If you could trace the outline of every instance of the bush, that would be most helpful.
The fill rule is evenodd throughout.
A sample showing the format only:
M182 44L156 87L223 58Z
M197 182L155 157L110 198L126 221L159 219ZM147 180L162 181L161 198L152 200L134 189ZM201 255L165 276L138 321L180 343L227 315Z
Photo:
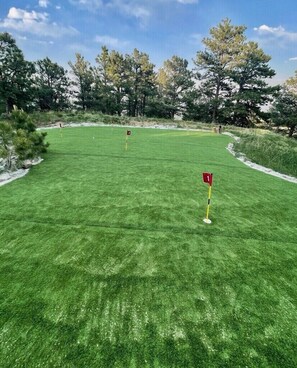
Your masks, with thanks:
M296 177L297 177L297 143L295 140L272 133L260 134L252 133L254 134L241 134L241 140L237 143L234 146L235 151L244 153L251 161L272 169L278 172Z
M15 169L17 165L22 165L22 161L28 159L32 159L47 151L48 143L45 143L46 132L40 133L36 131L36 127L29 116L23 111L15 108L11 114L10 118L13 122L4 122L0 123L0 139L1 145L0 156L6 161L5 165L7 170L11 170Z
M16 130L17 130L21 129L29 132L33 132L36 130L36 126L35 125L32 121L28 114L22 110L20 110L16 108L14 108L14 109L11 113L11 117L13 121L13 124Z

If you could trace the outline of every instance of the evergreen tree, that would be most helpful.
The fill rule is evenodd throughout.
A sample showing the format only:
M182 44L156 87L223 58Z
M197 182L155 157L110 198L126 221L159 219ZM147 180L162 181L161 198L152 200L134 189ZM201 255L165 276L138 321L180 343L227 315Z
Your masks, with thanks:
M44 141L47 134L46 132L37 132L36 127L27 113L15 107L11 113L12 126L16 133L16 136L14 137L13 144L15 146L15 150L20 160L31 159L37 157L42 153L45 153L49 144Z
M179 112L182 113L185 107L185 100L187 93L189 93L194 85L194 81L192 79L192 74L188 67L188 61L177 56L173 56L170 60L165 61L157 76L157 80L158 88L159 93L162 98L165 108L168 112L169 117L173 119L175 114Z
M288 79L284 84L280 90L273 104L271 111L271 116L273 124L277 126L285 126L289 129L288 134L291 138L297 130L297 70L294 76Z
M109 71L110 62L109 51L107 47L103 46L100 54L96 57L96 61L97 65L94 69L94 77L95 81L94 90L93 89L95 104L95 108L105 114L112 114L116 113L116 104L115 97L112 93L112 82L109 75Z
M232 26L230 19L224 19L218 26L210 29L210 33L211 37L203 39L203 42L206 47L205 51L201 51L197 53L197 57L195 63L200 73L201 88L208 91L207 92L210 98L209 102L212 110L212 122L215 123L218 121L219 109L221 108L226 97L230 96L230 86L228 82L229 74L233 68L237 66L241 60L241 55L243 44L245 40L244 32L247 28L243 26Z
M61 110L69 105L68 92L69 87L70 83L66 72L64 68L53 62L47 57L46 59L40 60L36 62L36 73L35 80L37 91L37 97L39 106L41 110Z
M109 59L109 63L107 69L107 74L111 84L111 94L115 101L115 110L118 115L121 116L123 109L123 100L126 95L128 74L127 71L127 62L123 56L120 52L114 50L110 52Z
M242 46L245 39L244 32L247 28L243 26L232 26L230 19L224 19L218 26L210 29L210 33L211 37L203 39L203 42L206 47L205 51L198 51L195 63L200 72L201 88L206 89L208 94L212 112L212 122L217 123L219 110L222 105L225 98L230 92L229 86L227 82L230 71L238 65L241 57Z
M9 171L14 170L22 165L24 160L38 157L41 153L45 153L49 144L44 141L47 134L46 132L40 133L36 131L36 127L33 123L30 118L23 110L19 110L15 107L11 114L12 123L4 122L0 123L0 157L5 158L5 169Z
M34 67L33 63L26 61L21 50L17 46L15 40L7 33L0 33L0 97L5 103L7 112L12 111L14 104L24 108L29 108L33 101L33 93L34 93L32 76L34 72Z
M84 110L91 108L93 105L93 96L92 89L94 85L94 77L93 70L89 62L85 60L82 54L76 53L76 61L73 63L69 61L69 67L70 65L74 78L73 85L76 89L75 93L76 99L77 99L75 103Z
M255 42L247 42L244 33L247 27L241 26L232 26L230 19L225 19L217 26L210 30L211 37L202 40L206 47L205 51L198 52L195 63L201 73L199 76L201 82L200 86L200 90L204 92L204 103L206 111L211 111L211 122L228 123L243 126L250 126L258 120L264 117L261 107L271 101L278 87L270 87L267 83L267 78L270 78L276 74L269 66L270 57L264 53Z
M127 62L128 82L127 86L128 104L128 115L135 116L144 115L147 103L149 96L153 96L155 93L155 88L154 84L155 78L154 65L150 63L148 54L139 52L136 48L131 55L127 55L126 58Z
M234 88L232 92L232 101L228 115L232 116L233 124L241 126L250 126L265 115L261 112L261 107L272 101L272 98L278 90L278 87L272 87L267 84L267 79L272 77L275 75L275 71L269 67L268 62L272 59L261 50L256 42L248 42L243 45L240 63L230 72L230 79L234 84Z
M294 76L289 78L289 79L285 81L284 86L286 89L292 93L297 96L297 71L295 71L295 75Z
M5 170L10 170L15 169L14 164L12 158L15 153L15 150L13 145L12 142L15 135L15 131L13 129L12 125L6 122L0 122L0 158L5 159L4 171Z

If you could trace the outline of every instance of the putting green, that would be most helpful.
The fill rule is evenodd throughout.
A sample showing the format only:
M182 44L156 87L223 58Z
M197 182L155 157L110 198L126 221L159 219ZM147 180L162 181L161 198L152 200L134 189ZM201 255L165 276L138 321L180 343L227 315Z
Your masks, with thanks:
M226 136L210 133L160 130L156 129L133 129L125 150L126 128L89 127L48 130L48 140L51 145L43 163L31 169L28 175L0 188L1 203L0 210L1 227L0 232L0 323L0 367L7 367L239 367L297 367L297 319L296 302L297 244L296 211L297 185L251 169L234 158L225 148L231 139ZM210 211L211 225L203 223L207 201L207 185L202 182L203 171L214 172L212 203Z

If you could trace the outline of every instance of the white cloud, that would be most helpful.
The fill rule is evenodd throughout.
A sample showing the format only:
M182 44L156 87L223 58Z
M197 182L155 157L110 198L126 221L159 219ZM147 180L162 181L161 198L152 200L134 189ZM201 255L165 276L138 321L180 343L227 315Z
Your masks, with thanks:
M49 46L47 45L52 45L55 43L52 41L36 40L31 40L31 42L34 42L40 45Z
M76 52L74 53L82 53L80 54L87 53L88 53L92 50L86 46L84 45L86 44L74 43L72 44L68 44L67 47L69 50Z
M127 46L130 43L127 41L120 41L119 39L106 35L97 35L95 38L95 42L99 43L102 45L108 46L110 47L119 48Z
M27 39L27 37L25 36L16 35L16 38L20 40L26 41Z
M297 57L292 57L288 59L290 60L288 61L297 61Z
M47 45L53 45L54 43L54 41L50 40L41 40L33 38L28 38L27 36L23 36L16 34L14 37L19 40L22 41L27 41L31 43L29 44L36 43L34 44Z
M78 8L85 9L91 12L105 11L110 10L117 12L121 14L129 17L136 18L142 26L146 25L147 21L151 15L150 9L152 5L150 1L146 0L112 0L105 2L102 0L68 0L71 4L78 7Z
M195 34L191 34L190 37L190 43L197 44L201 44L203 38L202 34L196 33Z
M137 19L137 20L141 26L146 26L150 18L151 19L154 12L158 11L161 6L169 6L173 3L186 4L195 4L199 2L199 0L111 0L107 1L99 0L68 0L71 4L78 7L82 9L86 9L92 12L105 11L111 10L117 13L119 13L125 16Z
M71 4L84 8L85 8L91 11L95 11L103 7L103 5L104 5L102 0L69 0Z
M271 27L264 24L259 27L255 27L254 29L260 36L271 37L279 39L286 41L290 41L293 42L297 41L297 34L296 32L292 32L286 31L284 27L280 26L276 27Z
M144 6L143 2L140 2L136 0L112 0L108 5L108 7L113 8L128 16L131 16L136 18L141 21L142 24L147 21L147 20L151 15L151 10L146 6Z
M198 0L177 0L178 3L185 4L191 4L198 3Z
M7 17L7 19L17 20L32 21L46 21L48 14L46 13L39 13L34 11L30 12L28 12L25 10L20 9L13 7L11 9L10 7Z
M47 0L39 0L39 6L44 8L48 8L46 7L49 5L49 1Z
M2 21L0 21L0 28L10 29L21 32L35 34L41 36L60 37L66 35L74 35L78 33L76 29L72 27L65 27L58 24L54 22L50 23L49 16L46 12L41 13L33 11L27 11L13 7L9 9L7 17Z

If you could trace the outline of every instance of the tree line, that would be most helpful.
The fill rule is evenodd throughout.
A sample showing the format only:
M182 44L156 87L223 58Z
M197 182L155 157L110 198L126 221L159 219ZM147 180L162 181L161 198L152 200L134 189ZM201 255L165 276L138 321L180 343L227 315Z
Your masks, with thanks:
M198 51L194 59L194 68L190 69L188 61L176 55L164 62L161 68L157 71L148 54L135 49L131 54L124 55L118 51L110 50L104 45L92 65L82 54L76 53L74 62L69 62L69 71L48 58L32 62L26 61L22 52L11 35L7 33L0 33L0 110L10 112L15 104L26 111L39 110L63 110L74 106L79 109L99 111L103 114L171 118L180 113L186 119L248 127L259 121L270 119L277 124L284 124L291 127L291 135L297 126L292 124L292 100L297 107L295 86L292 80L283 87L269 85L267 81L275 75L275 71L269 66L270 56L266 55L256 42L248 41L245 35L246 27L233 25L229 19L224 19L217 26L210 29L209 37L203 38L204 51ZM263 106L273 103L273 107L269 114L262 111Z

